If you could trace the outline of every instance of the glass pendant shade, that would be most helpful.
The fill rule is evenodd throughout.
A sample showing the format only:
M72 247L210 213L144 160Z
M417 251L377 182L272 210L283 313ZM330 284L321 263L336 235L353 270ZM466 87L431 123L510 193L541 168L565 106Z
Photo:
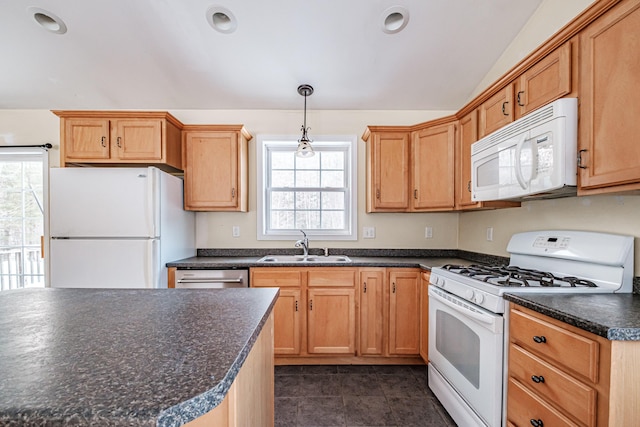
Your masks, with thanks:
M308 139L307 132L309 128L306 125L306 98L313 93L313 87L307 84L298 86L298 93L303 96L305 100L304 105L304 122L301 129L302 131L302 135L298 142L299 142L296 152L296 156L304 158L310 157L314 156L315 153L311 145L312 141Z

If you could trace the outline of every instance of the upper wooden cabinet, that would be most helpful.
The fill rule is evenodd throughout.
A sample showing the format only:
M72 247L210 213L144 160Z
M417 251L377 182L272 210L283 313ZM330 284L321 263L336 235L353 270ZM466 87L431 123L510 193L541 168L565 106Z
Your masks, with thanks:
M183 132L183 159L185 190L184 197L185 209L199 211L239 211L246 212L248 208L248 141L252 136L240 125L201 125L185 125Z
M182 170L180 135L182 124L170 114L165 112L59 111L53 112L61 118L61 166L66 167L75 164L109 165L120 164L129 164L152 165L171 172Z
M499 129L514 120L514 84L510 83L504 88L486 101L479 107L479 139Z
M580 35L580 63L579 148L580 158L578 195L595 193L628 191L640 189L640 145L637 140L640 133L640 99L638 95L640 84L640 1L628 0L621 2L587 27Z
M366 164L367 168L367 175L366 179L367 191L366 200L367 212L392 212L405 211L409 209L410 168L410 131L406 128L380 127L369 127L363 137L367 144Z
M517 80L515 96L515 120L532 111L572 92L572 42L568 41L523 73Z
M367 212L397 212L453 210L455 203L454 189L455 169L455 117L447 117L411 127L388 127L382 126L368 127L363 137L367 144Z
M411 211L454 210L455 203L455 122L445 124L434 126L428 126L423 129L412 132L412 195Z

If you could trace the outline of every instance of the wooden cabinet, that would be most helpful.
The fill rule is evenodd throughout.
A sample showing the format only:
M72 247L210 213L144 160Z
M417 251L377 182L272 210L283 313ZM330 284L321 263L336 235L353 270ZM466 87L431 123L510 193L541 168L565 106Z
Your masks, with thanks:
M420 355L425 363L428 363L428 340L429 330L428 326L429 322L429 304L428 288L430 276L430 272L421 272L420 295L420 321L419 325L420 339Z
M510 123L514 120L514 84L510 83L482 104L479 106L479 137L481 138L493 132Z
M355 286L357 270L352 268L336 268L324 269L312 268L307 271L308 302L307 349L308 354L328 354L355 355L356 345L356 319Z
M608 411L610 347L610 342L605 339L569 326L526 309L513 306L510 312L510 333L508 395L507 404L508 418L514 425L528 425L530 420L541 420L540 425L581 426L595 427L607 425Z
M455 117L447 117L411 127L388 127L382 126L368 127L363 137L367 144L367 212L397 212L453 210L455 203L454 181L455 177Z
M580 35L580 61L579 150L580 154L578 195L608 192L617 192L640 189L640 145L637 140L640 133L640 100L637 89L640 85L640 3L636 0L626 0L619 3L588 26Z
M518 78L515 96L515 120L530 112L572 92L572 42L568 41L528 69Z
M184 196L185 209L199 211L239 211L246 212L248 208L248 142L252 136L241 126L228 126L216 125L206 126L186 125L183 131L183 158L185 189Z
M275 268L252 268L250 274L250 283L252 287L280 287L279 295L273 310L274 324L274 355L301 355L302 329L304 307L306 300L303 300L303 287L306 281L306 277L302 271L295 269L273 267Z
M384 344L383 340L384 326L385 276L386 271L384 268L368 269L360 269L359 276L360 302L360 321L359 348L358 355L383 355L384 351Z
M367 188L367 212L394 212L405 211L409 209L410 167L410 131L405 128L379 127L369 127L362 138L368 142L366 158L367 172L366 182Z
M412 196L411 211L454 210L455 203L455 123L451 122L440 125L430 126L412 132L412 164Z
M84 165L106 165L129 164L152 165L171 172L182 170L180 135L182 124L167 112L121 112L99 111L54 111L61 119L61 166Z
M420 269L389 269L388 276L389 298L388 349L388 355L418 355L420 344L419 324L420 314Z
M252 268L250 282L252 287L280 287L280 294L274 308L275 331L274 336L274 353L279 356L356 356L356 293L355 286L357 269L336 267L328 268L307 268L265 267L263 268Z

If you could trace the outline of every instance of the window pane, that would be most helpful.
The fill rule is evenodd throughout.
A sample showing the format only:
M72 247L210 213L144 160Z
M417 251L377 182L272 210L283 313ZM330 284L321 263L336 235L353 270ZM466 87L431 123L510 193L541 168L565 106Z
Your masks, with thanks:
M295 157L296 161L296 165L297 169L320 169L320 161L321 153L316 153L316 155L309 157L303 158L299 157Z
M345 195L341 192L322 192L322 209L344 210Z
M345 221L344 223L345 218L344 211L323 211L322 216L322 221L321 226L323 229L338 230L345 228Z
M295 228L300 229L320 229L320 215L319 211L296 211L295 220Z
M272 171L271 186L274 187L294 187L294 171Z
M273 191L271 195L271 205L272 209L294 209L294 192L277 192Z
M322 169L343 169L345 164L345 152L341 151L330 151L326 152L323 152L321 157Z
M0 218L0 246L14 246L22 244L22 222L21 218Z
M320 171L316 170L311 171L296 171L296 187L320 187Z
M271 211L271 222L270 229L294 229L294 212L292 211Z
M319 209L320 207L320 192L296 192L296 209L300 210Z
M271 154L272 169L294 169L294 162L295 156L293 152L279 151L272 151Z
M34 218L25 218L24 223L25 230L24 237L24 245L40 245L40 238L43 234L43 223L42 218L32 219Z
M345 186L344 181L344 175L343 171L322 171L322 187L328 187L341 188Z

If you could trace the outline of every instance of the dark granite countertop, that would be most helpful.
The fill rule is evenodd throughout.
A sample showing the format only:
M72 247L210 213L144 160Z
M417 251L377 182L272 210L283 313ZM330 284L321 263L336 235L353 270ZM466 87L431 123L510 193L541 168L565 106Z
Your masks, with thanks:
M224 398L270 313L278 293L277 289L158 289L136 290L78 289L37 289L4 291L0 293L0 424L12 426L37 425L178 426L199 417L217 406Z
M197 256L166 263L167 267L175 267L179 269L226 269L260 267L294 266L301 267L376 267L419 268L429 270L433 267L449 264L459 264L466 265L474 263L501 264L508 264L509 258L458 250L422 249L369 249L347 248L329 248L329 254L334 255L344 255L350 258L352 262L322 263L259 263L258 260L265 255L295 255L300 254L300 250L284 248L241 248L237 249L198 249ZM317 248L313 248L309 251L311 255L322 256L324 250Z
M611 340L630 341L640 341L640 295L632 294L575 294L571 295L563 294L505 294L506 299L517 304L566 323Z

